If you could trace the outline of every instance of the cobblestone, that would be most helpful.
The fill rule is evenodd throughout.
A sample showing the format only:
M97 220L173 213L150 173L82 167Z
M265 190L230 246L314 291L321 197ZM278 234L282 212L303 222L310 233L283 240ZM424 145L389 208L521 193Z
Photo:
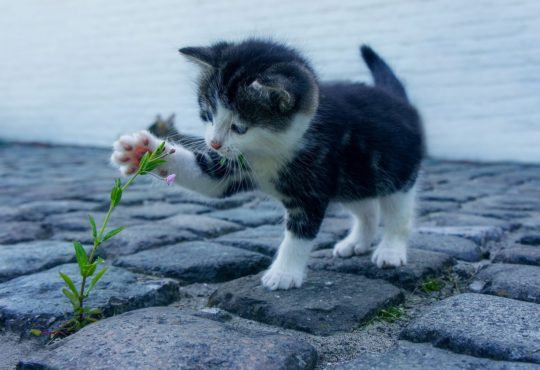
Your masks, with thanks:
M540 305L504 298L480 294L466 293L445 300L437 304L423 316L413 321L402 333L402 338L416 342L430 342L435 346L470 355L508 361L518 361L540 363L540 346L539 342L540 328L540 320L534 319L540 317Z
M70 317L72 308L69 302L60 290L65 286L63 282L59 277L59 272L63 272L70 276L76 285L80 283L80 276L76 263L57 266L48 270L30 275L20 277L0 284L0 325L7 329L27 333L31 328L44 329L49 329ZM101 309L106 316L110 316L138 308L156 305L166 305L179 297L178 284L172 279L159 279L132 273L120 268L110 267L100 282L99 290L97 288L86 302L89 307Z
M6 281L16 277L33 273L61 264L75 261L72 243L55 241L35 241L8 245L0 245L0 282Z
M371 261L370 255L356 256L348 258L333 258L331 250L324 250L313 252L309 267L314 270L323 270L354 274L376 279L383 279L400 287L411 290L415 288L425 278L442 274L446 268L452 265L454 261L452 257L441 253L413 249L409 249L408 254L408 265L397 268L387 268L381 269L376 267Z
M113 264L135 271L155 275L175 278L185 283L206 282L222 282L248 275L257 273L270 265L270 258L261 254L248 251L241 249L209 242L190 242L146 251L117 259Z
M235 280L223 285L210 297L209 302L211 306L217 306L242 317L281 327L304 331L315 334L327 335L340 331L349 331L370 319L382 308L399 303L403 300L403 294L395 287L381 280L373 280L348 274L343 274L327 272L311 272L308 279L300 289L293 289L285 291L270 291L262 287L260 283L260 275L252 276Z
M535 265L540 266L540 246L518 245L512 245L510 248L506 248L499 252L494 256L493 262L502 262L516 264L520 264Z
M367 369L390 370L402 369L405 370L420 370L441 368L447 370L479 369L502 370L529 370L539 369L538 365L528 363L497 361L481 358L453 353L433 347L427 344L415 344L401 340L397 345L384 354L366 354L354 360L329 368L333 370L350 370Z
M263 370L278 369L286 370L313 369L317 360L316 350L305 342L289 336L268 333L252 330L248 332L239 330L225 324L195 316L174 308L161 307L145 309L127 313L99 322L84 329L60 343L60 345L36 358L23 359L19 364L20 369L51 368L69 368L92 369L98 366L102 369L257 369ZM82 353L82 356L73 356L74 353Z
M21 358L20 368L65 367L77 358L86 359L73 367L91 367L99 360L113 368L136 367L215 367L290 368L404 368L492 368L527 369L540 366L539 322L540 214L540 166L507 163L489 164L427 160L421 178L416 231L411 239L408 266L378 270L370 261L369 255L342 259L331 258L331 247L346 235L352 221L341 206L329 207L314 248L305 285L295 290L271 292L260 287L260 272L269 264L283 237L283 209L277 202L257 193L239 194L227 199L212 199L143 177L124 195L121 206L113 214L111 226L127 226L123 232L106 243L98 252L112 268L98 285L88 305L103 308L107 316L132 312L108 318L52 346L25 340L29 327L54 328L69 316L70 306L60 291L59 269L76 277L71 241L80 240L88 247L92 243L87 213L101 219L108 208L109 192L117 173L108 166L109 151L91 148L0 144L0 225L0 330L8 345L1 346L0 367L13 368ZM125 352L130 346L141 350Z
M493 264L485 267L475 278L470 287L471 291L511 298L531 302L540 303L540 267L536 266L532 266L508 264Z

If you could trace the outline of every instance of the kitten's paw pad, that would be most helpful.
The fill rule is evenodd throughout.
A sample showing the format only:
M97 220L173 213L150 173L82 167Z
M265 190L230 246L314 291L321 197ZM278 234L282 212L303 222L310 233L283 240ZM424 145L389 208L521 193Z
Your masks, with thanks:
M120 169L121 173L125 175L133 174L139 167L140 160L145 153L154 150L157 146L157 139L146 131L141 131L141 132L129 135L122 135L113 145L113 152L111 156L111 163Z
M337 243L336 243L333 249L333 256L335 257L346 258L350 257L354 254L355 248L355 243L350 241L346 239L345 239L341 241Z
M298 288L302 285L304 277L304 272L288 272L278 271L271 268L263 275L261 279L263 286L264 286L271 290L286 290L292 288Z
M405 246L379 246L374 252L372 256L372 262L380 268L385 267L397 267L402 266L407 264L407 251Z

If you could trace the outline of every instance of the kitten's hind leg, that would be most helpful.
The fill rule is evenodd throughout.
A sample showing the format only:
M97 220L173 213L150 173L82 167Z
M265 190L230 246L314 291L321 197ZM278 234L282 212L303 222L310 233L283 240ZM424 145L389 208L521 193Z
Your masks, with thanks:
M393 266L399 266L407 264L407 244L412 228L414 216L414 208L416 191L416 187L414 186L406 192L400 191L380 199L382 217L384 226L384 235L381 242L372 255L372 260L378 267Z
M372 198L343 204L345 208L351 212L353 219L353 225L347 237L335 244L333 251L334 257L340 257L345 258L350 257L354 254L363 254L367 253L373 242L376 234L379 223L379 204L378 199Z

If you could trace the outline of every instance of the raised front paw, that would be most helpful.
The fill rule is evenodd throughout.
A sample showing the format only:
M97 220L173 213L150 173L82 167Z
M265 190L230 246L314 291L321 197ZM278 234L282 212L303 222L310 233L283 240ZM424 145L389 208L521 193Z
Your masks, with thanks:
M304 271L280 271L276 269L271 267L263 276L261 279L263 285L271 290L286 290L292 288L298 288L302 285L304 278Z
M141 131L134 134L121 136L113 145L113 152L111 156L111 163L119 168L121 173L124 175L129 175L134 173L138 169L141 158L147 152L155 150L159 144L159 140L147 131Z

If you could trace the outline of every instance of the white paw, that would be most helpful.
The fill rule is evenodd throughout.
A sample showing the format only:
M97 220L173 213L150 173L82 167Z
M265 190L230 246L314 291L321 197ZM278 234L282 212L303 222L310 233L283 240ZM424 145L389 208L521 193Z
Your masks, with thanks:
M336 243L333 249L333 256L336 257L346 258L351 257L354 253L355 247L355 243L348 240L348 238L344 238L346 239L340 241L340 242Z
M292 288L298 288L302 285L304 278L304 271L279 271L276 269L271 267L263 276L261 279L263 285L271 290L286 290Z
M397 267L405 265L407 262L407 250L405 244L399 245L393 245L389 246L381 243L374 252L372 256L372 262L378 266L379 268L384 267Z
M147 131L141 131L134 134L121 136L113 145L113 152L111 156L111 163L119 168L121 173L124 175L129 175L134 173L138 169L140 160L145 153L156 149L160 141Z
M333 251L333 256L336 257L347 258L352 256L353 254L360 255L367 253L369 250L369 245L360 241L354 240L348 239L350 238L345 238L345 239L335 244Z

